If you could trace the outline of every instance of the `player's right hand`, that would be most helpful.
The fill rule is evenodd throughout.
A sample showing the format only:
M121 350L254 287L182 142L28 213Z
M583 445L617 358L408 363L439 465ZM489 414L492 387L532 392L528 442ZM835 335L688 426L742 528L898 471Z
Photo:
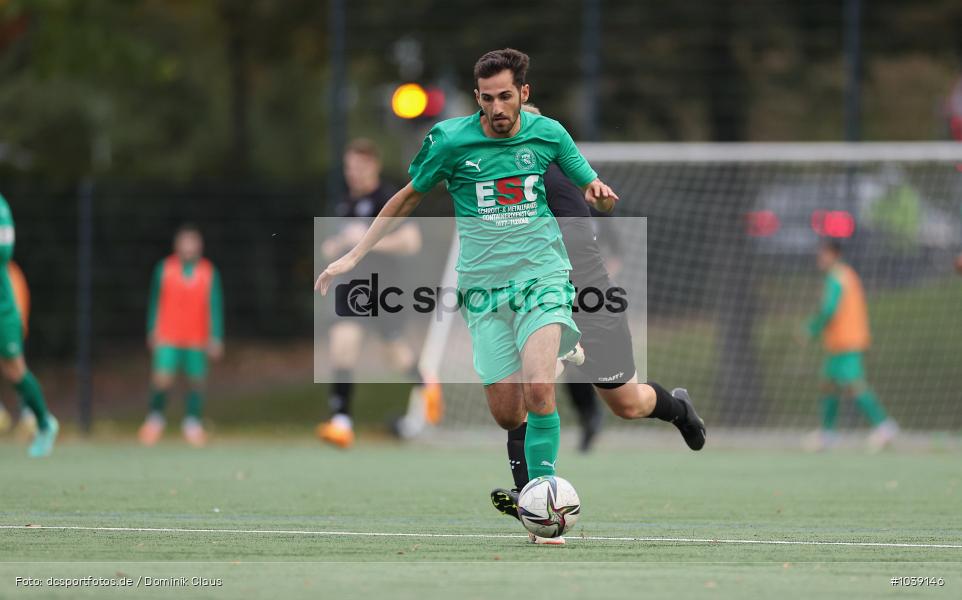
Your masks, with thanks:
M328 289L333 280L338 276L351 271L357 264L359 259L355 257L353 252L350 252L339 259L329 264L327 268L323 271L317 279L314 286L314 291L320 291L322 295L326 295Z

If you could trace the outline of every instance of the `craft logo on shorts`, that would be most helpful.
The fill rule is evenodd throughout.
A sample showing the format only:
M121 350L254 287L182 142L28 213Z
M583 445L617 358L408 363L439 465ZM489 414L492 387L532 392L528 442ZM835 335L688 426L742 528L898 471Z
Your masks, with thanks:
M525 170L530 170L535 167L535 154L527 147L521 147L516 151L515 158L515 162L518 169Z

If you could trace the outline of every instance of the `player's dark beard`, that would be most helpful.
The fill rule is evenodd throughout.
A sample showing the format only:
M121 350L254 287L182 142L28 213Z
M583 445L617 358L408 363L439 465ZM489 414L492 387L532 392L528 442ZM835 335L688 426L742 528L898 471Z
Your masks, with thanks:
M516 121L511 119L508 115L502 113L495 117L489 116L489 122L493 130L498 133L504 133L510 131Z

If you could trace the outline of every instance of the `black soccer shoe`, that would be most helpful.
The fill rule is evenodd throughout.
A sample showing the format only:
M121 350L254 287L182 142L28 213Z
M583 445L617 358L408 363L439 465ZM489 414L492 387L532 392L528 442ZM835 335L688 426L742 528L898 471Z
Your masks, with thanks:
M706 442L707 435L704 421L699 417L694 408L687 390L683 388L676 388L672 390L671 395L683 403L686 408L686 416L676 418L672 422L679 430L690 449L697 451L702 449Z
M519 495L518 491L501 488L497 488L490 493L491 501L493 506L501 513L515 518L520 520L517 504Z

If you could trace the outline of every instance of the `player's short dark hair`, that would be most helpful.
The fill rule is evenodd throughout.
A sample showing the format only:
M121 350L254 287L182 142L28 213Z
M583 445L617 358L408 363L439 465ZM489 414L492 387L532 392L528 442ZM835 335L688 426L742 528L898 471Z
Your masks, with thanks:
M357 138L348 143L345 149L345 153L354 153L377 160L381 159L380 150L375 142L367 138Z
M515 86L519 88L526 83L526 76L529 63L528 55L520 51L510 48L506 48L487 52L475 64L473 73L476 85L479 79L492 77L505 70L511 70Z
M195 234L202 237L201 229L194 223L190 222L185 222L178 226L175 232L174 237L176 238L182 235L187 234Z
M821 247L828 250L838 256L841 256L843 253L843 247L841 243L838 239L834 238L823 238L820 242Z

